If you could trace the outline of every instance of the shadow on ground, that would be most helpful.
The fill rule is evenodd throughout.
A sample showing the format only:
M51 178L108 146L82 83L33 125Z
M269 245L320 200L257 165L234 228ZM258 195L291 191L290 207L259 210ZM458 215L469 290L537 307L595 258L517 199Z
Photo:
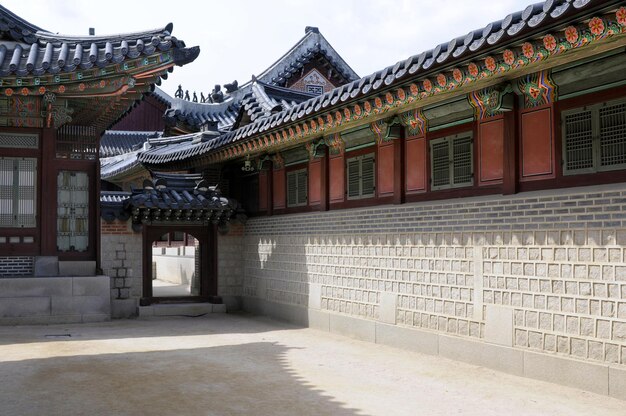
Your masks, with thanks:
M34 343L63 340L74 341L134 338L169 337L205 335L216 334L255 334L272 331L293 329L302 327L281 322L282 328L276 326L276 321L272 321L268 318L259 317L243 312L238 313L231 313L227 315L242 317L247 320L230 319L225 326L222 314L209 314L197 316L171 316L160 318L117 320L95 323L18 326L10 326L0 327L0 345L8 345ZM176 324L165 326L161 324L162 320L173 321ZM251 319L255 324L249 325L247 319Z
M26 360L0 363L0 415L219 415L353 415L362 414L343 405L308 385L289 369L285 356L290 348L272 342L257 342L247 344L180 350L132 353L109 353Z

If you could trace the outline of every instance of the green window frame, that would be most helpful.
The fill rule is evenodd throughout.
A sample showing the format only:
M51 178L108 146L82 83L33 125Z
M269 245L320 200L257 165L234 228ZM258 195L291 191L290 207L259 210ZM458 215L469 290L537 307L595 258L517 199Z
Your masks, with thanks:
M308 183L307 168L288 172L286 180L287 192L287 207L293 207L306 206L308 199Z
M471 132L459 134L436 139L430 141L431 183L431 190L438 190L472 186L474 182L473 141Z
M347 197L348 200L369 198L375 196L375 157L374 153L354 157L346 159Z
M622 169L626 169L626 99L605 102L569 110L563 111L561 115L563 142L563 175L570 175L601 172Z

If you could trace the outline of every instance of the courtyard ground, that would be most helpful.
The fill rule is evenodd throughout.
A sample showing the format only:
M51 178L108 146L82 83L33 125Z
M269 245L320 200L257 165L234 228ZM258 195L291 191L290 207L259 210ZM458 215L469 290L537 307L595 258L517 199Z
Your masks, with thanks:
M310 329L297 328L266 319L247 316L215 314L203 317L177 317L154 320L125 320L94 324L17 327L0 327L0 415L352 415L626 415L626 402L574 389L517 377L458 362L359 341Z

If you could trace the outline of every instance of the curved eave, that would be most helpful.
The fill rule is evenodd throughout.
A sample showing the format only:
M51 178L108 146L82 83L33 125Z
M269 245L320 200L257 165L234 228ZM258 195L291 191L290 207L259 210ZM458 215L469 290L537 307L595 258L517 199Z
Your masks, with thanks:
M203 145L202 152L197 149L171 153L161 159L142 154L151 166L166 164L174 169L181 164L192 166L243 157L252 154L276 150L357 125L371 122L461 94L558 65L571 56L600 53L604 47L589 48L588 45L605 45L609 48L621 47L626 41L626 23L617 24L615 12L623 2L615 1L560 2L548 0L529 7L522 12L510 15L502 21L472 32L464 38L459 38L401 62L267 118L256 121L237 130L225 134ZM575 25L580 37L588 40L572 43L565 40L565 27ZM551 52L544 48L542 35L557 37L559 47ZM592 33L588 22L591 17L603 20L604 33ZM505 66L502 54L509 48L518 56ZM522 42L530 42L534 54L526 59L522 46ZM461 74L457 83L455 69Z

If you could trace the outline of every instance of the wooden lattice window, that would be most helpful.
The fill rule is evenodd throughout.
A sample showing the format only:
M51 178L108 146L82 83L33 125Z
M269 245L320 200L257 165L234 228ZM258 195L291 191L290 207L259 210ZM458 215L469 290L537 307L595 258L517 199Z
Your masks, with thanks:
M563 133L563 158L564 174L577 174L622 169L626 169L626 100L596 104L591 106L566 111L562 113Z
M359 199L373 197L375 194L375 158L373 153L347 159L346 163L347 183L347 199Z
M56 147L56 157L66 159L81 159L96 160L98 153L98 140L95 128L90 126L76 126L71 125L61 127L58 131Z
M299 169L301 170L292 171L287 173L287 206L290 207L304 206L307 202L307 194L308 190L307 183L307 169Z
M0 227L21 228L28 228L36 226L37 168L37 158L8 158L2 157L0 160Z
M473 185L473 143L471 133L466 133L437 139L430 141L431 167L431 189L435 190L469 186Z
M89 241L89 178L86 172L63 171L59 171L57 178L57 246L59 251L76 251L81 252L87 250Z
M39 145L39 139L38 135L30 134L6 133L0 133L0 148L30 149L38 149Z

